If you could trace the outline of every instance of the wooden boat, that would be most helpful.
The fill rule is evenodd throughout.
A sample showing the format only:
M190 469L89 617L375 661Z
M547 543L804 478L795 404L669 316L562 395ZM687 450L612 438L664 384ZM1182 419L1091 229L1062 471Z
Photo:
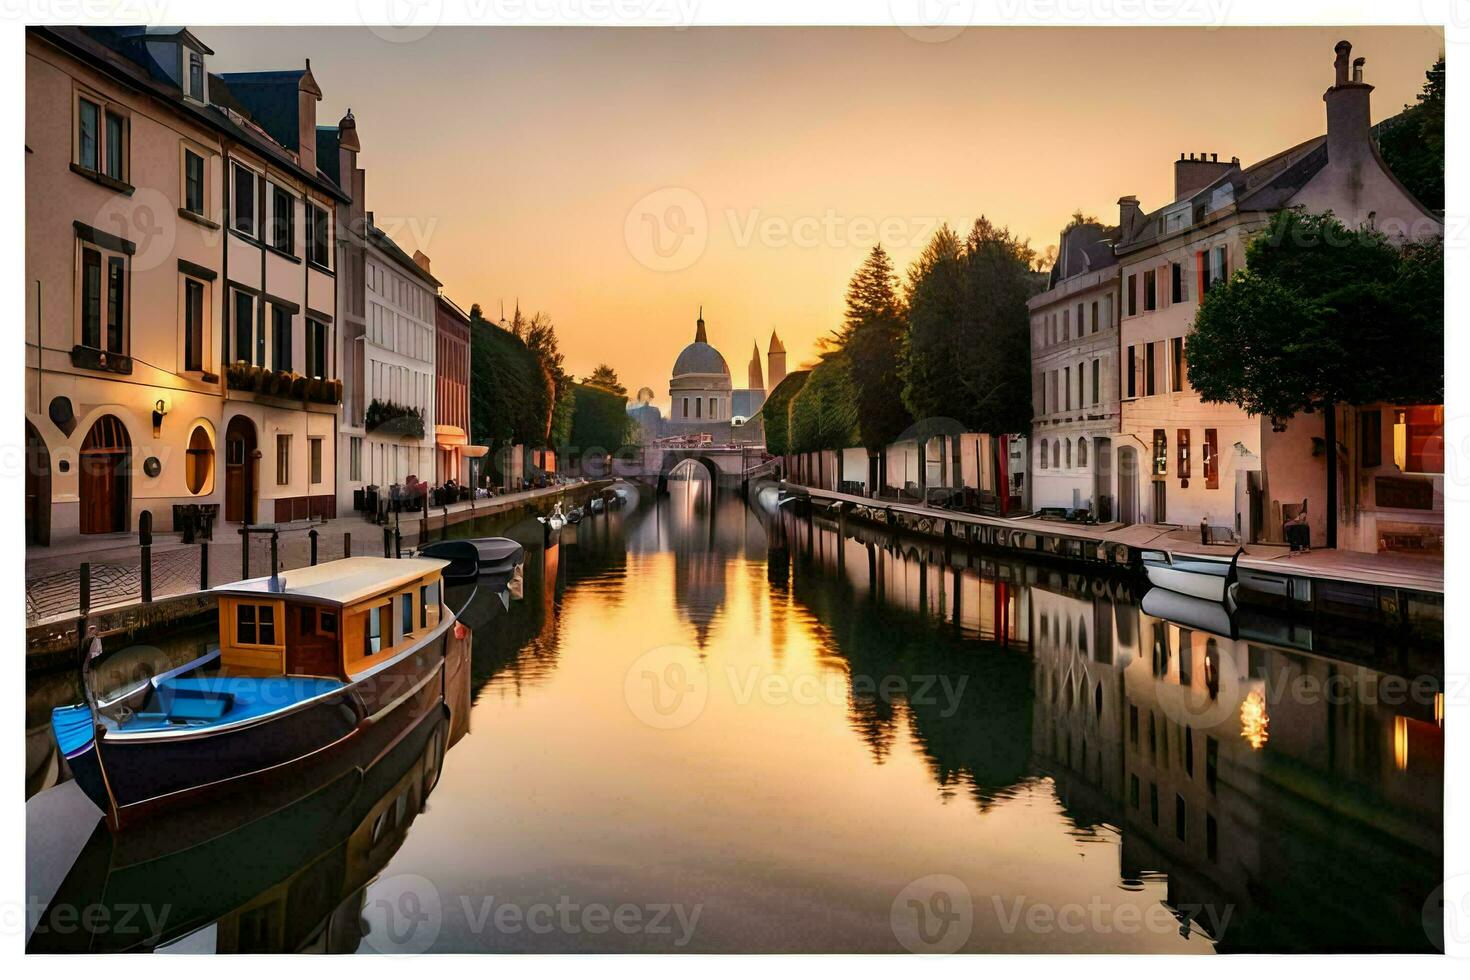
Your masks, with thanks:
M1232 639L1237 637L1237 628L1234 614L1222 603L1176 592L1154 586L1141 599L1141 609L1145 614L1196 630Z
M567 512L566 517L567 523L575 525L580 523L584 515L583 509L578 506L574 506Z
M524 563L525 548L513 539L502 537L483 537L435 542L418 549L418 556L448 560L449 564L443 569L442 578L448 584L464 584L485 580L495 590L503 589L516 576L518 567Z
M86 703L53 709L51 726L75 780L115 830L158 808L237 787L243 781L274 775L328 751L341 749L409 700L442 698L441 676L447 635L456 620L443 604L442 559L356 557L217 587L220 642L199 658L114 695L98 699L82 676Z
M1228 605L1233 608L1236 579L1236 560L1244 549L1239 549L1231 557L1179 554L1158 550L1144 550L1141 554L1142 564L1151 585L1174 592Z
M551 515L538 517L537 520L544 525L550 531L558 531L562 529L567 522L567 518L562 509L560 501L557 501L554 505Z

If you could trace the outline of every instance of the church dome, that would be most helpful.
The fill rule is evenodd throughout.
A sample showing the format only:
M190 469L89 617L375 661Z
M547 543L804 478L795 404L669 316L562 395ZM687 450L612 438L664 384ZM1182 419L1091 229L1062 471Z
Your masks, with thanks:
M696 341L685 347L676 360L673 370L673 377L690 374L729 375L729 369L723 357L716 348L706 342Z

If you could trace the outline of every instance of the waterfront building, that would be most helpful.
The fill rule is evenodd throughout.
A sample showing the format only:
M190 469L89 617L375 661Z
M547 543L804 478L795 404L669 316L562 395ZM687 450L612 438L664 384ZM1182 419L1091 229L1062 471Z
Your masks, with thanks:
M453 480L462 486L475 485L471 469L474 460L484 455L484 448L470 445L469 385L470 373L470 316L441 293L437 298L435 316L435 381L434 432L436 447L434 481L437 486Z
M1119 229L1094 222L1077 222L1063 230L1047 290L1030 299L1033 403L1031 507L1089 511L1101 520L1113 520L1116 491L1112 467L1113 441L1119 422L1117 352L1118 264L1111 247Z
M299 70L219 75L208 71L213 51L188 28L34 27L26 36L26 491L27 543L49 544L75 536L133 531L145 510L159 531L173 527L174 504L213 504L228 521L277 520L328 512L333 489L332 440L339 395L331 339L336 286L330 256L333 214L346 195L316 164L313 134L319 90L308 65Z
M1246 242L1281 208L1301 207L1313 213L1331 211L1348 226L1371 225L1400 240L1442 235L1443 223L1415 200L1389 172L1377 150L1360 57L1349 70L1350 44L1341 41L1336 47L1335 82L1325 93L1327 131L1248 167L1214 154L1182 154L1175 164L1175 199L1147 215L1133 196L1121 197L1117 251L1121 287L1120 354L1121 423L1116 455L1119 520L1194 525L1203 522L1232 526L1243 541L1281 541L1281 524L1306 502L1315 544L1324 540L1325 464L1312 454L1311 439L1323 435L1320 417L1300 416L1282 433L1272 433L1270 420L1253 417L1234 405L1205 404L1189 384L1184 344L1203 294L1243 266ZM1377 525L1442 524L1442 411L1435 406L1372 406L1378 420L1376 435L1362 435L1367 450L1353 466L1352 484L1365 491L1344 503L1343 517L1358 530L1345 545L1375 550L1387 541L1424 539L1413 533L1378 535ZM1387 473L1390 481L1380 503L1367 481Z

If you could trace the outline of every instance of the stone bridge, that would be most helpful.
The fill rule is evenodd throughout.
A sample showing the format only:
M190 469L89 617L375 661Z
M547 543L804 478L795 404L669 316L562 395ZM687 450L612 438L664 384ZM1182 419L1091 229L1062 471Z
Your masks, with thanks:
M615 467L621 477L639 478L656 485L659 491L665 491L669 475L680 465L687 462L700 467L717 486L739 489L752 476L768 473L779 461L765 458L764 447L748 445L674 446L648 445L643 447L636 462L627 459L619 460Z

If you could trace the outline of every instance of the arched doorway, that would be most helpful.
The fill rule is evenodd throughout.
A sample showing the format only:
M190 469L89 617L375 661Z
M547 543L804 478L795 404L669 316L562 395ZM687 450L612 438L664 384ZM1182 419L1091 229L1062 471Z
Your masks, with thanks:
M237 415L229 422L226 432L226 485L225 520L232 522L254 523L257 488L256 458L257 440L254 424L244 416Z
M1121 446L1117 451L1119 521L1125 524L1133 524L1138 522L1137 479L1138 466L1136 448L1129 446Z
M79 463L79 529L82 534L110 533L128 530L130 513L130 477L131 443L124 424L115 415L103 415L93 424L82 444Z
M213 486L214 468L214 446L209 432L204 425L200 424L194 427L191 433L186 452L185 467L185 479L186 487L191 494L198 495L209 493Z
M48 545L49 541L51 499L51 467L48 448L29 419L26 423L25 462L25 510L26 544Z

